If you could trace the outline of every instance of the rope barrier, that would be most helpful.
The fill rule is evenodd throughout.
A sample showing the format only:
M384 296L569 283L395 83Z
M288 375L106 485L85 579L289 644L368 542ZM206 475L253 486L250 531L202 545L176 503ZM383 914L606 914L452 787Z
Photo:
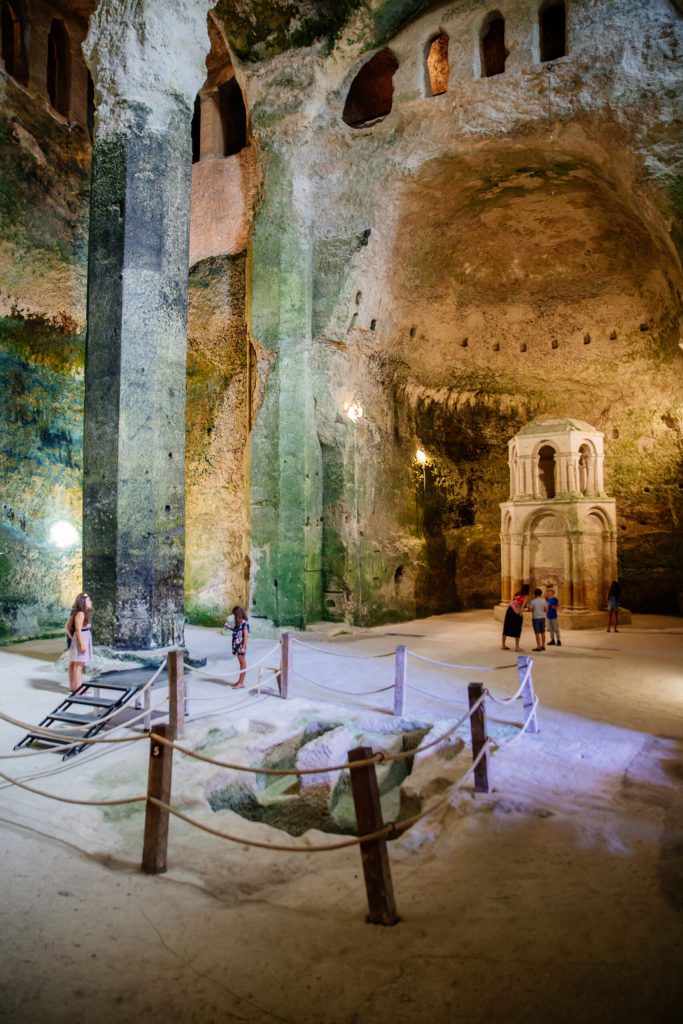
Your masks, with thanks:
M91 737L75 736L71 734L59 733L59 738L72 741L71 745L89 744L98 743L116 743L127 742L134 737ZM0 712L0 720L5 721L27 732L34 734L41 734L54 739L57 734L53 731L26 722L15 718L4 713ZM141 735L135 739L144 739L146 735Z
M477 756L460 779L449 789L447 793L434 804L408 819L398 822L388 822L383 828L371 833L328 844L299 846L271 843L248 839L230 834L203 824L154 797L149 797L149 802L196 828L225 840L251 847L286 853L308 853L327 852L352 847L384 837L400 834L448 802L454 792L461 788L490 748L492 742L488 739ZM357 767L373 763L373 758L352 763Z
M251 700L246 700L230 706L226 706L203 713L187 716L185 719L186 723L200 721L211 718L222 711L229 710L232 714L246 707L252 707L268 699L268 695L264 695Z
M466 671L485 671L485 672L502 670L512 667L516 667L515 665L493 666L482 666L462 665L447 663L432 659L408 649L407 654L415 659L441 667Z
M309 677L302 673L297 669L293 669L292 674L298 676L313 685L327 691L339 694L353 696L366 696L373 695L389 691L394 689L394 683L378 689L362 691L354 691L342 690L325 685Z
M270 843L252 840L230 834L203 824L179 811L171 806L151 796L148 800L155 805L196 828L208 833L235 843L257 848L290 853L325 852L354 846L388 835L394 828L393 823L385 825L381 830L359 837L354 837L331 844L320 845L298 846Z
M288 776L310 774L321 774L352 769L381 763L408 759L442 742L459 729L462 725L479 707L485 701L485 694L482 695L448 730L429 742L414 748L392 754L378 752L367 759L335 765L304 769L279 769L247 766L211 758L183 746L152 731L149 737L165 746L172 747L181 753L216 767L249 773L277 776Z
M62 797L56 794L51 794L30 786L25 783L11 777L0 771L0 777L11 784L34 794L49 798L57 801L72 804L91 806L113 806L132 803L143 802L147 800L147 795L112 800L98 801L81 800L73 798Z
M495 703L502 705L510 704L517 700L520 696L529 679L533 662L531 659L524 676L515 694L507 698L499 698L492 694L490 690L486 689L487 696Z
M462 787L467 779L472 775L480 762L492 745L491 739L487 739L476 757L460 779L449 789L445 795L434 804L410 818L395 823L394 828L394 832L402 832L411 827L448 802L453 793Z
M310 769L278 769L262 767L252 767L213 759L180 745L173 741L152 732L150 738L165 746L171 747L183 754L214 766L249 773L276 776L286 776L310 774L322 774L327 772L340 771L348 768L366 766L378 763L386 757L380 753L376 754L371 758L356 762Z
M52 753L58 748L61 753L65 752L84 743L111 742L111 733L123 728L130 728L140 720L157 711L169 699L167 694L159 702L147 710L143 709L140 713L127 721L112 727L108 732L109 737L94 737L87 739L82 737L67 744L59 743L48 749L36 750L20 750L8 754L0 755L0 759L4 760L30 756L39 756ZM146 734L138 736L120 737L120 741L128 740L133 741L144 738ZM50 735L50 730L45 738L48 739ZM53 740L56 734L51 733ZM79 762L71 762L75 764Z
M385 653L379 654L358 655L344 654L337 652L327 650L307 643L292 634L292 642L313 651L331 656L351 660L371 660L389 657L394 657L395 653L393 650Z
M513 736L508 740L502 743L498 743L496 740L492 740L498 748L502 748L514 742L524 735L528 728L532 719L534 716L539 705L539 700L537 696L535 696L530 713L528 715L522 726L517 726L518 730L517 734Z
M445 701L456 704L462 704L466 702L448 696L438 695L415 686L408 682L406 685L408 689L434 699Z
M192 666L185 666L185 673L191 672L204 677L212 679L216 679L224 681L224 676L214 673ZM252 671L264 663L275 651L279 651L280 645L278 643L268 651L265 655L242 671L248 672ZM227 671L235 671L234 668Z

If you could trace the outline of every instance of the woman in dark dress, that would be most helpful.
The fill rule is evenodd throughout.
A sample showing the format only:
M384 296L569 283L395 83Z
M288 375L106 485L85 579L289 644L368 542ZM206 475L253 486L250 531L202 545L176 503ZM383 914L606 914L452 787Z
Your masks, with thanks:
M515 651L520 653L520 640L523 622L523 613L528 604L530 588L530 584L524 584L511 600L507 609L504 621L502 635L502 649L507 651L506 638L515 638Z

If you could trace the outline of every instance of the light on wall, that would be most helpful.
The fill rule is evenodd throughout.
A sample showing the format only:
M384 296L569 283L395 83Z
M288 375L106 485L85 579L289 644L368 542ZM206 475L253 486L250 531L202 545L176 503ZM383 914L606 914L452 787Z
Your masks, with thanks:
M423 449L417 448L415 457L417 461L420 465L425 466L427 462L427 455Z
M54 523L50 529L50 539L53 544L60 548L67 548L77 546L80 542L80 537L78 532L73 525L66 521L61 520Z
M347 416L355 423L363 417L363 408L360 401L355 401L350 404L347 410Z

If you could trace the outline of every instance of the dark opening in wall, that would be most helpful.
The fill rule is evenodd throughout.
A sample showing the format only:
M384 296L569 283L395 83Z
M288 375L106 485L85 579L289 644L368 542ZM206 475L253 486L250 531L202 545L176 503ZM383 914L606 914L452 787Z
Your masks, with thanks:
M546 499L551 499L555 497L556 491L556 476L555 449L549 445L545 445L539 450L538 463L538 473L540 496Z
M192 120L191 125L192 155L192 163L198 162L200 158L200 136L201 114L201 102L198 95L195 100Z
M480 38L481 42L481 61L482 77L492 77L504 73L507 54L505 46L505 22L503 16L498 12L491 12L486 18L482 26Z
M94 139L95 102L94 93L94 83L89 70L87 76L87 108L86 112L87 120L87 130L91 143Z
M448 54L449 38L446 33L439 33L428 42L426 52L426 89L427 95L436 96L447 92L448 88L449 70Z
M242 92L234 77L221 85L219 91L219 101L222 121L224 126L225 147L224 152L226 156L233 155L245 148L248 142L247 135L247 114Z
M342 115L344 123L352 127L357 128L381 120L391 112L393 97L393 76L398 67L398 60L388 48L380 51L361 68L351 84Z
M539 15L540 56L541 63L555 60L566 55L566 13L564 0L550 0L540 8Z
M70 65L69 50L69 39L64 23L59 19L53 19L48 38L47 67L47 90L51 105L59 113L65 117L69 116Z
M27 65L24 42L24 28L23 21L13 6L5 1L2 5L0 26L2 35L1 42L1 51L5 69L8 74L21 84L26 85L28 80Z

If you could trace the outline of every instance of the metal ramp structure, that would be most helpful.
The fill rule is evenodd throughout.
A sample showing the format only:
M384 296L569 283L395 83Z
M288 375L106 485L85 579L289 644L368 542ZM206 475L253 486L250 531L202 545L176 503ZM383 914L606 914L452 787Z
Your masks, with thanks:
M104 674L91 681L84 682L78 690L65 696L56 708L38 724L38 729L48 730L50 734L39 732L28 732L16 745L14 749L40 744L48 747L69 746L63 756L64 760L81 752L88 744L74 742L74 733L64 730L62 726L78 726L84 740L93 737L110 725L117 712L124 709L143 687L145 682L140 671L123 672ZM145 703L144 710L149 714L149 689L144 692Z

